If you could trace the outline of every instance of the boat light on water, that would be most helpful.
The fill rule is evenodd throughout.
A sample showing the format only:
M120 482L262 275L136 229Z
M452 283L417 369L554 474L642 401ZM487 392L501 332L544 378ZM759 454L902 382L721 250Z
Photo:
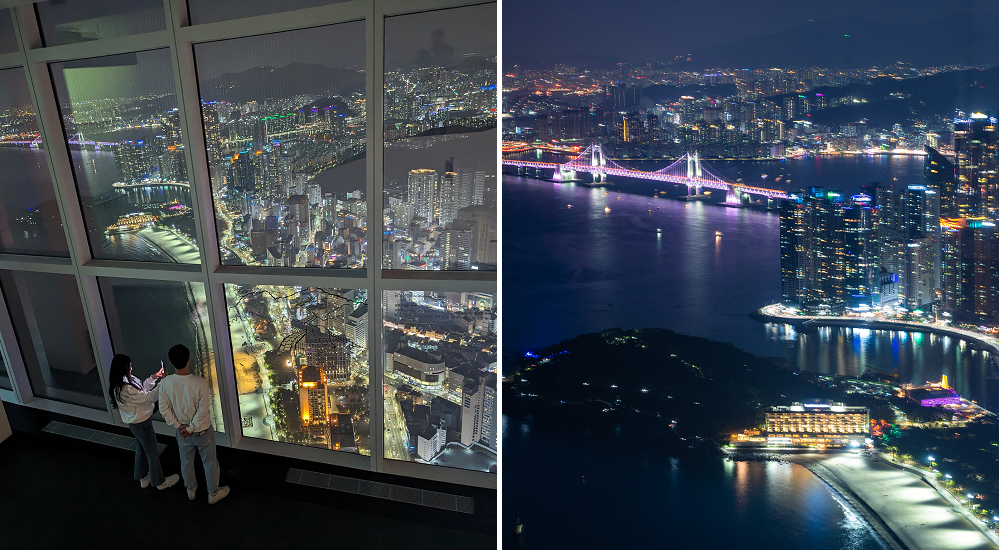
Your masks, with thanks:
M610 207L607 207L607 205L604 209L605 213L610 213Z
M722 236L722 232L720 231L716 231L715 234L717 238Z

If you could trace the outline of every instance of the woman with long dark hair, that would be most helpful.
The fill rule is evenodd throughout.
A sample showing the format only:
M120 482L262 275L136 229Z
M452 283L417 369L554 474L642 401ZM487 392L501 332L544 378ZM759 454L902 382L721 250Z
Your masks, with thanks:
M136 454L134 472L134 479L139 480L141 488L145 488L152 484L161 490L171 487L179 481L179 475L175 474L165 479L161 467L155 434L151 417L158 398L157 381L165 375L163 367L143 382L133 375L130 356L118 354L112 358L109 376L110 385L109 392L113 407L119 410L122 419L129 427L136 439Z

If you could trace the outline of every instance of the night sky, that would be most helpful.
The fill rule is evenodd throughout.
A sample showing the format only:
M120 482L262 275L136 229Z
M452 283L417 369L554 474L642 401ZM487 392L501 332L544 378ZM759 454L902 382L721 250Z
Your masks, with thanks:
M994 0L840 0L836 2L790 2L727 0L708 2L645 0L613 3L602 0L506 0L503 5L504 55L542 60L578 62L581 58L610 63L617 61L643 62L672 60L674 56L695 52L698 58L718 62L767 64L771 59L759 60L738 53L747 42L728 48L718 48L742 39L751 39L751 43L812 51L825 63L859 66L897 57L920 66L938 63L940 59L970 55L971 49L996 59L997 53L998 3ZM775 54L773 63L787 63L799 60ZM812 21L822 32L802 26ZM752 40L768 35L772 38Z

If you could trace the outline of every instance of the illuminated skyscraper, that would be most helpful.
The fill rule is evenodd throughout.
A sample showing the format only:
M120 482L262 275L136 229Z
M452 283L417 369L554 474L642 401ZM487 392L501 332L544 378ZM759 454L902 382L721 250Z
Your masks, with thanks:
M973 294L971 271L974 264L973 232L964 218L940 218L942 253L941 257L942 273L942 298L941 303L942 311L947 312L953 316L958 316L967 311L971 312L973 307L966 303Z
M288 198L288 206L291 217L289 221L290 226L295 228L295 234L307 242L311 241L311 216L307 195L293 195Z
M936 190L940 196L940 209L942 217L956 217L958 214L955 194L956 190L955 169L951 161L931 147L925 147L924 173L927 186Z
M346 324L346 337L358 348L363 349L367 349L367 324L368 316L367 305L362 305L355 310L347 317Z
M143 179L148 173L146 169L146 152L145 143L141 140L137 141L123 141L112 146L112 150L114 154L114 159L118 174L118 181L124 183L138 183L143 181Z
M496 448L496 373L474 373L465 377L462 389L462 405L461 444L468 446L480 443L492 448Z
M809 192L795 195L781 206L780 239L783 301L809 310L820 309L839 309L846 305L847 293L846 281L847 253L845 238L845 212L842 193L814 187ZM860 254L852 259L859 274L854 281L858 287L869 278L867 265L862 267L861 263L871 261L866 241L872 229L864 227L872 215L859 213L863 205L854 214L854 251Z
M436 193L438 176L436 170L426 169L418 169L409 171L407 193L407 202L414 210L415 217L423 218L420 225L425 228L430 227L434 222Z
M324 370L325 380L330 382L349 380L349 356L347 350L347 338L339 334L333 334L329 332L323 332L316 327L308 324L302 341L295 348L304 351L310 365L314 365Z
M935 267L938 262L937 259L935 243L930 237L920 237L909 240L905 245L903 259L903 267L901 279L903 283L902 293L904 298L904 305L907 309L915 310L931 304L935 299L934 289Z
M319 439L322 447L328 446L329 432L329 419L328 400L326 380L323 371L318 367L311 365L306 365L299 370L299 404L302 426L303 430L314 439Z
M221 135L221 125L216 105L212 103L202 103L202 111L208 161L210 167L218 164L221 159L222 136Z
M471 262L483 265L496 266L497 260L497 213L495 207L487 205L474 205L459 210L456 219L475 223L472 227L472 249L470 253Z
M978 113L967 119L955 119L954 133L956 160L956 172L958 200L958 215L965 217L984 217L995 220L998 216L997 145L998 141L997 120Z
M621 141L628 143L639 143L643 140L644 128L641 117L638 112L632 112L623 116Z
M843 212L845 291L848 296L861 296L870 297L873 293L878 292L876 286L878 278L880 258L875 223L875 213L870 205L871 198L866 195L855 195L850 206L844 207Z
M988 323L996 323L998 316L998 296L1000 289L998 282L1000 275L1000 262L998 262L998 253L1000 253L1000 243L996 224L991 221L983 221L974 228L973 305L975 315L982 321Z
M441 176L438 187L439 202L439 223L446 226L453 221L459 208L460 183L458 174L452 171L448 171Z

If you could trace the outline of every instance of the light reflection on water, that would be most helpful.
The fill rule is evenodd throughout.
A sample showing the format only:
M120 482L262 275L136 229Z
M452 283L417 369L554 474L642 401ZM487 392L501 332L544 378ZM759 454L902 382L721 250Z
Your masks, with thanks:
M899 374L900 380L923 384L946 375L959 392L996 411L997 382L986 355L954 337L877 330L830 327L808 334L785 325L759 323L748 316L751 311L780 299L778 216L773 212L731 208L652 197L654 189L664 184L619 180L611 190L503 176L506 313L505 352L533 350L582 334L612 328L658 327L727 342L760 356L785 358L787 367L855 377L867 366ZM812 474L796 464L724 463L699 467L673 460L659 468L642 469L628 448L552 437L532 429L529 421L510 429L504 416L504 518L519 512L526 525L522 548L647 546L650 539L675 547L731 548L735 533L744 548L870 550L882 548L865 523ZM851 157L838 159L803 159L774 163L711 163L732 180L759 181L759 174L792 173L791 190L818 184L852 193L868 181L915 183L923 179L921 157ZM655 170L668 163L641 163L640 169ZM580 493L580 475L586 475L587 491ZM692 540L677 540L683 533L694 533Z
M663 183L618 179L614 188L597 188L505 175L503 179L504 220L505 308L507 318L517 321L505 324L504 351L513 352L537 349L581 334L613 328L657 327L731 343L756 355L786 358L788 366L830 374L859 375L864 365L890 372L897 368L902 380L921 384L947 374L962 394L995 410L997 406L997 382L985 356L955 338L882 331L863 333L833 327L808 335L782 325L767 325L749 318L749 312L780 299L779 218L774 211L725 208L704 201L686 202L652 196ZM792 173L794 182L789 188L816 185L853 192L868 181L913 183L923 180L921 157L850 157L826 159L799 159L782 162L711 162L712 166L733 180L737 177L760 179L760 174ZM655 170L670 163L641 163L640 169ZM664 190L675 196L682 192L672 186ZM726 198L720 191L712 200L719 203Z
M767 548L777 550L880 550L884 548L861 519L808 470L796 464L767 462L689 461L675 459L645 460L641 453L594 438L579 440L534 429L530 420L515 422L503 415L504 496L502 516L505 529L516 514L525 525L525 533L519 538L505 536L505 548L621 548L644 547L730 549L737 539L741 548Z

